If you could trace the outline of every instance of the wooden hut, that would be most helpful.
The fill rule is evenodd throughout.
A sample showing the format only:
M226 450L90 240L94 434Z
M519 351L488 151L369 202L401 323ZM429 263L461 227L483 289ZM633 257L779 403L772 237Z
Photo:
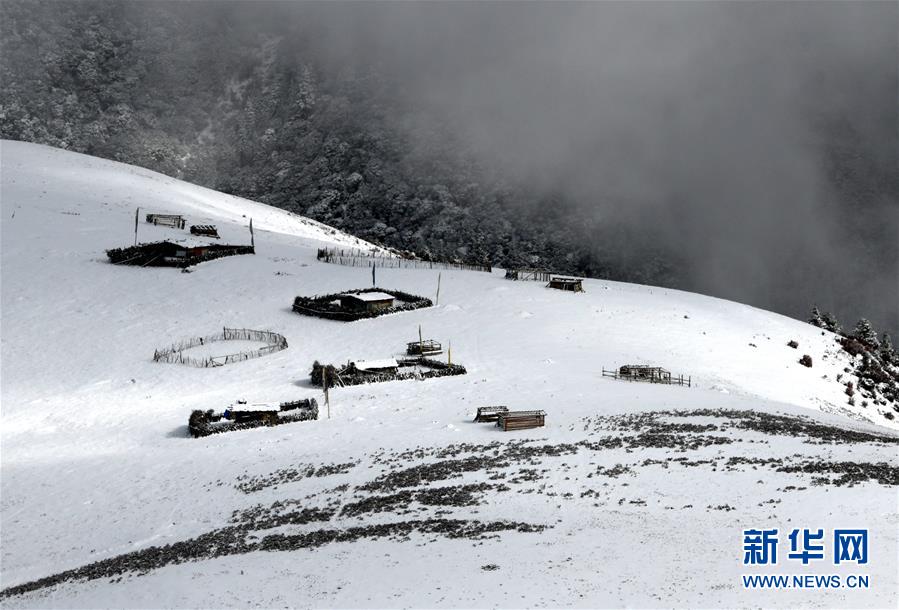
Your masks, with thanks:
M343 310L354 312L374 312L389 309L394 306L394 296L383 292L362 292L360 293L349 293L340 295L340 305Z
M384 374L382 373L396 374L399 367L399 364L395 358L388 358L386 359L370 360L366 361L360 360L354 361L350 363L350 372L357 371L372 374Z
M513 411L499 412L497 415L496 426L501 428L506 431L542 427L545 425L545 412L541 410L531 410L529 411Z
M189 245L170 242L162 242L166 253L164 257L171 262L179 262L183 260L193 260L208 257L214 253L224 253L235 247L226 245L214 244L195 244Z
M580 278L553 276L548 283L548 287L556 289L574 292L583 292L582 281Z
M238 423L257 422L261 422L265 425L273 425L277 424L279 418L278 414L281 409L279 405L273 405L261 403L248 404L243 402L238 402L228 407L223 414L223 418Z

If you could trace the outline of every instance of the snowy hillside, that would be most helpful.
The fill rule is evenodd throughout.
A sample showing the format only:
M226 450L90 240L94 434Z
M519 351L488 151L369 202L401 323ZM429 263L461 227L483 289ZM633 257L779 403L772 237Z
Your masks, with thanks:
M583 295L551 290L536 282L503 280L502 274L442 270L439 303L434 307L345 324L292 313L292 298L371 286L371 270L319 263L314 255L319 246L374 247L320 223L129 166L36 145L5 141L2 145L2 471L2 590L34 582L2 600L8 607L427 606L889 606L897 593L897 425L878 406L850 406L837 379L849 361L829 333L779 315L710 297L644 286L587 280ZM468 375L423 381L401 381L332 389L329 419L263 428L193 439L185 431L191 409L221 409L236 400L279 402L323 395L308 382L313 360L335 364L397 356L422 325L424 336L452 345L452 360L466 366ZM759 527L801 528L870 528L872 557L866 566L784 566L789 573L870 573L871 589L744 591L739 574L767 572L742 565L742 529ZM187 235L143 223L144 212L184 213L190 224L216 224L227 243L248 243L248 218L255 226L256 254L218 259L181 271L109 265L104 250L131 244L137 206L141 242ZM275 331L287 337L288 349L254 360L206 369L152 362L153 351L184 339L219 333L224 326ZM546 410L547 427L505 434L492 425L470 423L478 406ZM692 378L691 388L621 382L601 376L603 370L630 363L649 363ZM438 270L379 269L378 286L435 298ZM812 355L812 369L798 364L802 354Z

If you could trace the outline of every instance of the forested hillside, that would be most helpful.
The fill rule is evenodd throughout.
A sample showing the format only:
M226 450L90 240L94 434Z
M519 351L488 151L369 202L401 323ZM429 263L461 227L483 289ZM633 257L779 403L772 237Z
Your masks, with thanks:
M868 113L862 125L840 108L808 113L822 153L816 161L827 174L837 204L828 204L827 231L839 237L842 260L852 260L852 268L836 270L811 254L819 238L801 239L802 216L792 216L783 233L758 255L766 264L749 282L741 267L728 264L752 258L747 253L707 252L698 243L718 236L720 251L733 242L719 225L709 231L705 201L728 198L728 190L691 189L696 168L674 176L672 191L620 189L621 172L605 170L609 162L571 163L562 159L544 175L504 163L504 159L521 153L512 146L489 155L436 103L429 103L386 54L370 53L357 34L359 20L330 19L323 7L292 8L279 4L240 3L12 2L0 4L2 51L0 55L0 136L41 143L131 163L310 216L366 239L428 255L504 265L540 266L562 272L693 289L743 300L800 316L814 300L850 319L865 314L887 328L899 325L888 304L896 288L880 288L895 268L894 251L885 251L895 219L896 193L895 154L879 127L896 128L890 112ZM617 137L584 143L570 155L589 161L593 148L604 147L601 159L626 159L632 144ZM397 31L409 39L408 53L414 55L427 34L410 27ZM804 277L832 278L836 285L825 289L802 284ZM747 185L771 181L747 162ZM729 211L710 215L740 223ZM721 270L709 265L719 255Z

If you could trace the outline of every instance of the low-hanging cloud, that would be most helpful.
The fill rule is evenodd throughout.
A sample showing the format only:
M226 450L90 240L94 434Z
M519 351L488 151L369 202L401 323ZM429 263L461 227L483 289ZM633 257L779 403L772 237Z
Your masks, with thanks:
M896 3L583 3L385 4L298 8L311 37L334 58L363 57L379 66L409 103L445 121L482 163L532 189L564 193L573 213L598 222L607 218L630 223L676 253L688 265L689 288L800 315L814 302L848 316L868 315L885 328L899 328L897 285L897 190L895 181L897 85ZM867 185L859 193L839 189L844 180ZM835 165L841 154L863 157ZM840 176L848 168L866 175Z

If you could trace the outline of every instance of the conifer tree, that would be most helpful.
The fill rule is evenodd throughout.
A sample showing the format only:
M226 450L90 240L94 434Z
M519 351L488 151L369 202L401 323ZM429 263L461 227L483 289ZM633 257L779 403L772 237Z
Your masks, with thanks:
M857 323L854 330L853 337L865 345L875 350L879 348L880 345L875 332L867 319L862 318Z
M829 312L825 312L822 316L822 320L824 324L824 328L834 333L839 334L843 334L843 330L841 325L834 315Z
M814 326L820 328L824 328L826 327L820 311L816 305L812 309L808 322Z
M884 365L897 365L897 356L891 342L891 336L887 333L883 333L880 344L879 356Z

